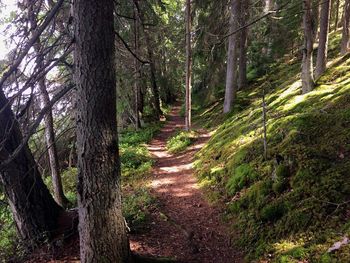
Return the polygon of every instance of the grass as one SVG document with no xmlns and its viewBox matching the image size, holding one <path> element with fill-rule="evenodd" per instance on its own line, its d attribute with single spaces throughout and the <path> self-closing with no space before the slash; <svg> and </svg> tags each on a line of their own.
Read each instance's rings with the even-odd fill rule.
<svg viewBox="0 0 350 263">
<path fill-rule="evenodd" d="M 237 101 L 232 112 L 226 115 L 222 114 L 222 99 L 196 112 L 196 121 L 215 131 L 210 141 L 197 155 L 196 172 L 201 184 L 213 198 L 224 200 L 227 205 L 228 218 L 232 218 L 232 227 L 240 233 L 237 243 L 247 254 L 246 261 L 251 262 L 265 260 L 272 262 L 346 262 L 350 256 L 350 246 L 348 245 L 331 254 L 327 253 L 327 249 L 350 233 L 350 183 L 348 179 L 350 167 L 350 70 L 350 56 L 336 57 L 335 47 L 339 47 L 339 38 L 335 34 L 331 40 L 331 62 L 328 70 L 317 82 L 315 90 L 305 95 L 301 95 L 300 68 L 300 61 L 293 58 L 273 65 L 267 75 L 255 81 L 252 86 L 239 92 Z M 263 127 L 261 103 L 263 89 L 265 89 L 268 108 L 267 117 L 268 160 L 264 160 L 262 135 Z"/>
<path fill-rule="evenodd" d="M 171 153 L 177 153 L 181 152 L 185 150 L 191 145 L 192 145 L 195 140 L 198 136 L 197 132 L 193 131 L 177 131 L 167 142 L 166 146 L 168 151 Z"/>
</svg>

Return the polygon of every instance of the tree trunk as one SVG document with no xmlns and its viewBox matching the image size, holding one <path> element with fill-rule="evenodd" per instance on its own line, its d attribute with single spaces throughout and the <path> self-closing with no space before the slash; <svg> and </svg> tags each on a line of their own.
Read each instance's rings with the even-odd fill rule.
<svg viewBox="0 0 350 263">
<path fill-rule="evenodd" d="M 334 9 L 335 15 L 334 26 L 333 31 L 337 31 L 339 24 L 339 14 L 340 0 L 335 0 L 335 11 Z"/>
<path fill-rule="evenodd" d="M 335 13 L 335 19 L 334 30 L 335 32 L 338 28 L 339 22 L 339 12 L 340 4 L 340 0 L 336 0 Z"/>
<path fill-rule="evenodd" d="M 160 117 L 163 113 L 160 107 L 160 100 L 159 89 L 157 84 L 156 73 L 156 69 L 154 59 L 153 50 L 152 52 L 151 42 L 149 34 L 145 28 L 145 21 L 143 12 L 140 10 L 139 1 L 140 0 L 134 0 L 134 3 L 137 9 L 138 14 L 142 28 L 144 33 L 147 49 L 148 57 L 150 64 L 151 83 L 151 87 L 153 95 L 153 101 L 156 117 L 158 121 Z"/>
<path fill-rule="evenodd" d="M 52 179 L 54 196 L 56 201 L 60 206 L 65 207 L 68 203 L 63 191 L 62 183 L 59 168 L 59 162 L 57 153 L 57 149 L 55 139 L 54 124 L 53 120 L 52 109 L 50 109 L 45 116 L 44 120 L 45 132 L 45 140 L 48 151 L 51 175 Z M 50 106 L 50 98 L 46 88 L 46 76 L 44 75 L 38 82 L 40 93 L 41 102 L 43 108 Z M 36 63 L 39 68 L 44 69 L 44 57 L 41 52 L 42 47 L 41 42 L 39 38 L 33 47 L 36 54 Z M 37 29 L 37 14 L 35 13 L 33 4 L 29 4 L 28 9 L 28 14 L 32 29 Z"/>
<path fill-rule="evenodd" d="M 323 1 L 325 0 L 310 0 L 311 2 L 312 10 L 311 8 L 312 19 L 312 23 L 314 42 L 315 42 L 318 37 L 319 31 L 318 32 L 320 20 L 320 13 L 321 5 L 320 1 L 324 2 Z"/>
<path fill-rule="evenodd" d="M 238 89 L 242 89 L 246 87 L 247 85 L 247 44 L 248 28 L 243 28 L 240 33 L 239 54 L 239 70 L 238 85 Z M 240 26 L 244 26 L 246 20 L 247 22 L 249 18 L 249 0 L 245 0 L 241 5 L 240 18 Z"/>
<path fill-rule="evenodd" d="M 63 210 L 54 200 L 43 182 L 34 158 L 27 145 L 23 149 L 5 168 L 0 170 L 0 179 L 5 191 L 17 228 L 19 234 L 25 245 L 31 248 L 52 237 L 53 233 L 57 226 L 57 220 L 60 214 Z M 0 89 L 0 162 L 1 163 L 9 158 L 14 151 L 22 142 L 22 136 L 19 125 L 2 90 Z"/>
<path fill-rule="evenodd" d="M 314 32 L 313 27 L 312 17 L 311 4 L 311 0 L 303 0 L 303 9 L 304 13 L 303 16 L 304 38 L 303 56 L 302 65 L 302 71 L 301 75 L 302 81 L 302 90 L 303 94 L 310 92 L 314 87 L 313 64 L 313 43 L 314 39 L 313 32 Z"/>
<path fill-rule="evenodd" d="M 140 116 L 139 103 L 140 95 L 139 97 L 140 92 L 140 88 L 139 81 L 140 83 L 141 74 L 140 69 L 141 71 L 140 63 L 135 57 L 134 59 L 135 73 L 134 86 L 135 106 L 134 104 L 135 110 L 135 125 L 137 130 L 141 128 Z M 134 9 L 134 40 L 135 52 L 136 56 L 140 56 L 139 39 L 139 16 L 138 18 L 136 7 Z"/>
<path fill-rule="evenodd" d="M 235 99 L 237 90 L 237 35 L 232 33 L 229 38 L 227 57 L 227 62 L 226 83 L 225 94 L 224 107 L 223 112 L 226 113 L 230 112 L 232 109 L 233 103 Z M 240 3 L 240 0 L 231 0 L 231 7 L 230 28 L 230 32 L 234 32 L 237 28 L 237 22 Z"/>
<path fill-rule="evenodd" d="M 318 49 L 316 67 L 315 72 L 315 76 L 316 80 L 318 78 L 325 72 L 326 68 L 327 59 L 328 45 L 329 22 L 330 16 L 330 10 L 331 0 L 324 0 L 324 1 L 321 5 L 320 25 L 319 42 Z"/>
<path fill-rule="evenodd" d="M 341 54 L 344 55 L 349 51 L 349 29 L 350 11 L 350 0 L 345 0 L 343 15 L 343 27 L 342 31 L 341 50 Z"/>
<path fill-rule="evenodd" d="M 79 226 L 81 263 L 108 262 L 112 263 L 127 262 L 129 255 L 129 247 L 125 221 L 122 215 L 122 210 L 120 180 L 120 163 L 119 159 L 116 114 L 116 86 L 114 32 L 114 0 L 74 0 L 75 44 L 75 78 L 77 89 L 77 144 L 79 173 L 78 180 Z"/>
<path fill-rule="evenodd" d="M 186 3 L 186 89 L 185 110 L 185 127 L 188 132 L 191 128 L 191 76 L 192 57 L 191 50 L 191 0 L 187 0 Z"/>
<path fill-rule="evenodd" d="M 264 12 L 265 14 L 272 10 L 273 6 L 273 0 L 264 0 L 265 4 L 264 2 Z"/>
</svg>

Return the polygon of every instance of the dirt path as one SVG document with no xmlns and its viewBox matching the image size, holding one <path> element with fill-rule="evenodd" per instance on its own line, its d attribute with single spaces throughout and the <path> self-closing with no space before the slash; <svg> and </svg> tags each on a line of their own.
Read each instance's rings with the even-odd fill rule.
<svg viewBox="0 0 350 263">
<path fill-rule="evenodd" d="M 209 138 L 209 134 L 201 133 L 195 144 L 182 153 L 175 155 L 169 154 L 166 150 L 166 142 L 176 129 L 183 129 L 183 118 L 179 117 L 179 107 L 175 107 L 170 114 L 169 119 L 157 137 L 149 144 L 148 148 L 155 157 L 156 161 L 153 173 L 154 175 L 151 183 L 152 193 L 158 200 L 159 206 L 152 215 L 150 230 L 145 233 L 131 236 L 131 247 L 134 252 L 142 255 L 173 258 L 180 262 L 189 263 L 193 262 L 208 263 L 227 263 L 242 262 L 239 255 L 231 246 L 230 234 L 227 227 L 223 225 L 220 219 L 220 211 L 216 208 L 209 205 L 205 200 L 198 186 L 195 178 L 193 174 L 192 164 L 194 155 L 206 142 Z"/>
</svg>

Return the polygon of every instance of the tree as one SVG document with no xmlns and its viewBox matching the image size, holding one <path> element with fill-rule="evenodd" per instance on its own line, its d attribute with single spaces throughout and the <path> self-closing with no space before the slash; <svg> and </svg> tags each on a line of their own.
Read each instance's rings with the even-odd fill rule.
<svg viewBox="0 0 350 263">
<path fill-rule="evenodd" d="M 61 206 L 64 207 L 68 204 L 68 201 L 64 194 L 63 189 L 59 168 L 59 164 L 56 143 L 55 139 L 54 122 L 52 112 L 51 104 L 49 94 L 46 87 L 46 76 L 45 74 L 38 80 L 38 85 L 40 92 L 41 101 L 44 108 L 49 106 L 49 109 L 44 119 L 45 133 L 45 139 L 48 152 L 51 174 L 54 194 L 56 202 Z M 36 54 L 36 63 L 38 68 L 45 69 L 44 57 L 42 54 L 42 48 L 40 36 L 37 41 L 33 46 Z M 37 15 L 33 9 L 40 10 L 39 8 L 35 8 L 33 4 L 29 4 L 28 9 L 29 18 L 31 25 L 32 30 L 37 28 Z"/>
<path fill-rule="evenodd" d="M 240 89 L 246 87 L 247 83 L 247 47 L 248 29 L 249 28 L 245 27 L 241 30 L 239 37 L 239 67 L 238 88 Z M 245 24 L 246 21 L 248 21 L 249 15 L 249 0 L 245 0 L 241 5 L 241 7 L 239 19 L 239 23 L 241 27 Z"/>
<path fill-rule="evenodd" d="M 154 55 L 153 48 L 152 48 L 150 35 L 146 28 L 145 23 L 145 17 L 143 12 L 140 7 L 139 2 L 139 0 L 134 0 L 134 3 L 136 7 L 138 14 L 139 20 L 140 18 L 141 27 L 143 30 L 145 38 L 147 52 L 149 61 L 151 78 L 151 87 L 153 95 L 153 101 L 155 112 L 155 116 L 158 121 L 160 117 L 163 113 L 160 106 L 160 101 L 159 90 L 157 82 L 156 73 L 156 68 Z"/>
<path fill-rule="evenodd" d="M 139 56 L 140 52 L 139 33 L 139 26 L 140 22 L 136 7 L 135 5 L 133 10 L 134 14 L 134 40 L 135 54 L 134 61 L 135 73 L 134 86 L 135 106 L 134 104 L 135 110 L 135 125 L 136 129 L 141 129 L 140 112 L 139 105 L 141 89 L 140 88 L 141 68 L 140 63 L 137 58 L 136 56 Z"/>
<path fill-rule="evenodd" d="M 335 3 L 336 3 L 335 10 L 335 14 L 334 29 L 332 30 L 336 31 L 338 29 L 339 23 L 339 12 L 340 4 L 340 0 L 336 0 Z"/>
<path fill-rule="evenodd" d="M 118 149 L 116 114 L 116 90 L 114 22 L 113 12 L 114 0 L 75 0 L 74 4 L 75 44 L 75 78 L 77 89 L 77 144 L 79 173 L 78 182 L 79 226 L 81 263 L 98 262 L 127 262 L 129 255 L 129 247 L 126 229 L 125 221 L 122 215 L 120 181 L 120 163 Z"/>
<path fill-rule="evenodd" d="M 342 31 L 341 50 L 341 54 L 344 55 L 349 51 L 349 33 L 350 7 L 350 0 L 345 0 L 343 15 L 342 22 L 343 26 Z"/>
<path fill-rule="evenodd" d="M 186 3 L 186 97 L 185 101 L 186 105 L 185 110 L 185 127 L 187 131 L 190 130 L 191 126 L 191 73 L 192 60 L 191 55 L 191 23 L 191 0 L 187 0 Z"/>
<path fill-rule="evenodd" d="M 25 245 L 30 248 L 37 245 L 46 240 L 52 238 L 54 229 L 57 229 L 57 220 L 60 214 L 63 210 L 54 200 L 42 180 L 37 165 L 26 143 L 20 152 L 14 156 L 14 152 L 23 142 L 23 140 L 19 125 L 1 88 L 0 90 L 0 164 L 7 162 L 8 164 L 0 168 L 0 178 L 6 194 L 16 225 L 19 234 Z"/>
<path fill-rule="evenodd" d="M 236 96 L 237 88 L 237 34 L 230 34 L 229 39 L 227 55 L 227 60 L 226 83 L 225 94 L 224 107 L 223 112 L 226 113 L 230 112 L 232 108 L 234 100 Z M 230 28 L 230 32 L 234 32 L 238 27 L 238 23 L 240 0 L 231 0 L 231 5 Z"/>
<path fill-rule="evenodd" d="M 318 78 L 325 72 L 326 68 L 327 59 L 328 45 L 329 22 L 330 16 L 330 12 L 331 0 L 324 0 L 321 5 L 320 24 L 319 42 L 318 46 L 317 59 L 315 72 L 315 76 L 316 80 Z"/>
<path fill-rule="evenodd" d="M 313 26 L 312 17 L 311 0 L 303 0 L 303 19 L 304 41 L 302 67 L 301 80 L 302 78 L 302 90 L 303 94 L 310 92 L 314 87 L 313 64 L 313 48 L 314 38 L 313 34 L 314 30 Z"/>
</svg>

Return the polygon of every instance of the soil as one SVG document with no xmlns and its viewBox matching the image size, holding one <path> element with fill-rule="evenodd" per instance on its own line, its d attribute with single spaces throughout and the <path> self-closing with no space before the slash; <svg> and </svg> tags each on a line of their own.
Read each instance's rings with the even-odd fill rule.
<svg viewBox="0 0 350 263">
<path fill-rule="evenodd" d="M 226 263 L 243 262 L 240 254 L 232 246 L 232 236 L 227 225 L 221 219 L 222 212 L 218 206 L 211 206 L 205 199 L 203 193 L 199 187 L 196 179 L 193 174 L 193 163 L 195 153 L 205 145 L 210 136 L 206 131 L 200 131 L 198 139 L 187 149 L 181 153 L 173 155 L 166 151 L 166 142 L 174 133 L 178 129 L 184 129 L 184 123 L 183 118 L 179 116 L 180 107 L 175 107 L 171 112 L 165 125 L 148 146 L 156 161 L 151 182 L 151 191 L 158 201 L 157 207 L 153 212 L 149 231 L 139 235 L 131 234 L 131 247 L 134 252 L 147 256 L 173 259 L 177 262 L 190 263 L 194 262 L 209 263 Z"/>
</svg>

